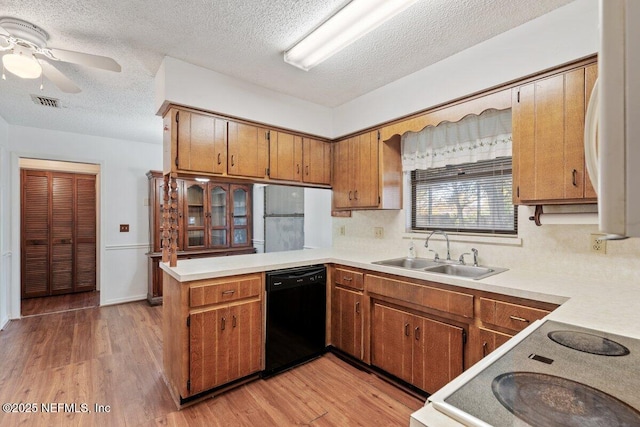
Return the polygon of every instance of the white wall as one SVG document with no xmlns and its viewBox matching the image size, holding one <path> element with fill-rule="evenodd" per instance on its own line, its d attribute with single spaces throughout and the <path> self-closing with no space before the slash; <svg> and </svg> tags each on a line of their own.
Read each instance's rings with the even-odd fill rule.
<svg viewBox="0 0 640 427">
<path fill-rule="evenodd" d="M 325 189 L 305 188 L 305 200 L 304 213 L 305 217 L 304 228 L 304 248 L 327 248 L 332 246 L 332 234 L 331 199 L 332 191 Z"/>
<path fill-rule="evenodd" d="M 149 241 L 148 220 L 148 207 L 144 204 L 148 196 L 148 185 L 145 173 L 151 169 L 162 169 L 162 145 L 152 144 L 18 126 L 8 126 L 8 149 L 11 154 L 11 228 L 19 231 L 20 211 L 19 165 L 17 160 L 21 157 L 69 161 L 99 164 L 101 169 L 100 176 L 100 217 L 99 248 L 100 268 L 99 279 L 102 305 L 142 299 L 147 297 L 147 260 L 145 254 L 148 250 Z M 12 263 L 10 292 L 11 308 L 8 317 L 19 318 L 20 302 L 20 248 L 19 233 L 12 233 L 11 240 Z M 119 233 L 119 224 L 130 224 L 130 233 Z M 3 225 L 7 222 L 3 217 Z"/>
<path fill-rule="evenodd" d="M 9 197 L 10 173 L 8 148 L 8 125 L 4 119 L 0 115 L 0 328 L 1 330 L 8 321 L 9 305 L 9 288 L 11 267 L 10 230 L 10 202 Z"/>
<path fill-rule="evenodd" d="M 336 137 L 369 127 L 502 84 L 552 67 L 596 53 L 598 44 L 598 0 L 577 0 L 569 4 L 410 75 L 393 82 L 333 109 L 333 135 Z"/>
<path fill-rule="evenodd" d="M 226 115 L 325 137 L 332 136 L 332 120 L 331 109 L 280 93 L 228 76 L 169 57 L 165 57 L 155 77 L 156 98 L 155 107 L 157 111 L 169 103 L 189 106 Z"/>
</svg>

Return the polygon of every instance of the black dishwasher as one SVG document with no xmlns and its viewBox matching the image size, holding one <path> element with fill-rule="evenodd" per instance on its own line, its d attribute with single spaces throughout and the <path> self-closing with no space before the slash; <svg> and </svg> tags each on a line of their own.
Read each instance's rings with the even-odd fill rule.
<svg viewBox="0 0 640 427">
<path fill-rule="evenodd" d="M 267 377 L 321 355 L 326 350 L 325 339 L 326 295 L 326 268 L 322 265 L 316 265 L 284 270 L 271 271 L 266 273 L 266 336 L 265 369 L 262 376 Z"/>
</svg>

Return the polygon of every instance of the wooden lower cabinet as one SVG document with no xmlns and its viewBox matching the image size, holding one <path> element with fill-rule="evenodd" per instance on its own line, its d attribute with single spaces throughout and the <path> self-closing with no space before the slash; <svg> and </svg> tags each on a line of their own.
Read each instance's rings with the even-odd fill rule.
<svg viewBox="0 0 640 427">
<path fill-rule="evenodd" d="M 189 398 L 223 386 L 228 383 L 256 374 L 263 369 L 263 355 L 264 351 L 263 328 L 264 322 L 263 303 L 264 281 L 261 273 L 187 282 L 180 282 L 164 272 L 163 331 L 163 365 L 168 384 L 178 406 L 184 404 Z"/>
<path fill-rule="evenodd" d="M 372 319 L 372 364 L 407 382 L 429 393 L 433 393 L 463 372 L 464 331 L 462 328 L 375 302 L 373 306 Z"/>
<path fill-rule="evenodd" d="M 363 318 L 362 311 L 364 306 L 363 302 L 364 296 L 362 292 L 335 286 L 332 293 L 331 317 L 332 339 L 332 343 L 335 347 L 356 358 L 362 360 L 363 356 Z"/>
<path fill-rule="evenodd" d="M 262 302 L 258 300 L 252 302 L 220 307 L 196 313 L 190 314 L 189 340 L 190 346 L 190 394 L 196 394 L 216 387 L 260 370 L 262 354 L 261 344 Z"/>
</svg>

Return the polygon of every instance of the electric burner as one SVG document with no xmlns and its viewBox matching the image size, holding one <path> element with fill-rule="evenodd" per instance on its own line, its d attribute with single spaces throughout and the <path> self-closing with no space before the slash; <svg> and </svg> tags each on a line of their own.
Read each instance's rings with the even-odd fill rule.
<svg viewBox="0 0 640 427">
<path fill-rule="evenodd" d="M 569 426 L 592 427 L 640 427 L 640 339 L 595 330 L 550 320 L 535 322 L 504 346 L 487 356 L 475 370 L 473 366 L 455 381 L 429 397 L 434 407 L 468 426 L 483 427 L 562 427 Z"/>
<path fill-rule="evenodd" d="M 587 385 L 564 378 L 550 375 L 532 372 L 509 372 L 497 376 L 492 383 L 492 391 L 501 404 L 517 417 L 535 427 L 552 427 L 556 426 L 577 427 L 591 427 L 636 426 L 640 425 L 640 412 L 623 402 L 606 393 Z"/>
<path fill-rule="evenodd" d="M 608 356 L 625 356 L 630 353 L 629 349 L 621 344 L 607 338 L 592 334 L 583 332 L 563 330 L 553 331 L 548 333 L 548 337 L 556 343 L 575 350 L 597 355 Z"/>
</svg>

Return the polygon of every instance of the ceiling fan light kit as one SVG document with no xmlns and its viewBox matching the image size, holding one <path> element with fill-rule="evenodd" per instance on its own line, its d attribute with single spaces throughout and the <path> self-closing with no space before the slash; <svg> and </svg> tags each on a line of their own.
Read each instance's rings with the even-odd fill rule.
<svg viewBox="0 0 640 427">
<path fill-rule="evenodd" d="M 41 76 L 42 72 L 42 68 L 37 60 L 31 53 L 20 48 L 15 47 L 13 53 L 5 54 L 2 58 L 2 63 L 5 70 L 21 78 L 28 79 L 35 79 Z"/>
<path fill-rule="evenodd" d="M 284 53 L 284 61 L 303 70 L 307 71 L 319 64 L 352 43 L 417 2 L 419 0 L 353 0 L 290 49 Z"/>
<path fill-rule="evenodd" d="M 120 65 L 112 59 L 107 57 L 47 47 L 48 34 L 40 28 L 28 22 L 15 18 L 6 18 L 0 18 L 0 54 L 4 53 L 2 58 L 3 68 L 2 78 L 6 81 L 5 70 L 21 78 L 28 79 L 33 79 L 44 76 L 65 93 L 77 93 L 82 90 L 54 66 L 51 62 L 67 62 L 117 72 L 121 71 Z M 43 85 L 41 81 L 41 90 Z"/>
</svg>

